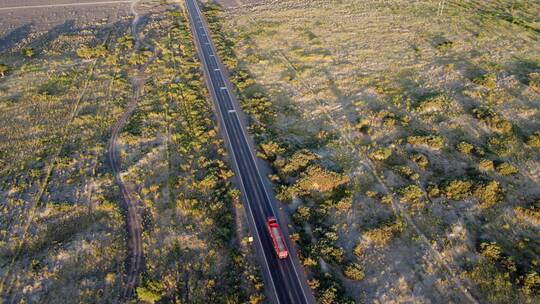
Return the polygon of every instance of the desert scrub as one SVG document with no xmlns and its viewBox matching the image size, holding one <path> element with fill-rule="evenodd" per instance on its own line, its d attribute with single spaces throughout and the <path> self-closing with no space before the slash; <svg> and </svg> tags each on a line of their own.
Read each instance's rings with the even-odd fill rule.
<svg viewBox="0 0 540 304">
<path fill-rule="evenodd" d="M 513 175 L 518 173 L 519 171 L 516 167 L 511 164 L 507 163 L 500 163 L 496 168 L 497 172 L 502 175 L 504 176 L 508 176 Z"/>
<path fill-rule="evenodd" d="M 487 141 L 487 146 L 490 151 L 497 155 L 501 157 L 507 157 L 512 156 L 519 147 L 519 143 L 517 138 L 512 135 L 494 135 L 496 136 L 489 137 Z"/>
<path fill-rule="evenodd" d="M 318 257 L 322 258 L 326 261 L 336 264 L 342 263 L 344 256 L 344 250 L 340 247 L 336 245 L 339 238 L 335 230 L 335 226 L 332 226 L 325 231 L 319 228 L 314 231 L 316 236 L 318 237 L 318 241 L 313 248 L 314 249 L 313 253 Z"/>
<path fill-rule="evenodd" d="M 149 279 L 144 279 L 142 285 L 136 288 L 137 299 L 142 302 L 147 303 L 154 303 L 161 299 L 165 294 L 164 288 L 162 283 L 158 281 L 154 281 Z"/>
<path fill-rule="evenodd" d="M 447 198 L 451 200 L 462 200 L 470 196 L 471 194 L 472 183 L 470 181 L 464 180 L 453 180 L 447 184 L 445 188 L 445 192 L 444 192 Z"/>
<path fill-rule="evenodd" d="M 318 158 L 314 153 L 305 149 L 297 151 L 288 159 L 288 162 L 282 159 L 275 162 L 274 164 L 278 167 L 281 174 L 294 176 L 295 175 L 306 168 L 310 165 L 314 163 Z"/>
<path fill-rule="evenodd" d="M 494 162 L 492 160 L 486 159 L 481 159 L 478 164 L 478 166 L 479 170 L 484 171 L 491 171 L 495 170 Z"/>
<path fill-rule="evenodd" d="M 384 226 L 377 228 L 370 229 L 364 232 L 362 236 L 362 242 L 357 245 L 354 251 L 360 255 L 363 250 L 362 248 L 366 248 L 368 244 L 369 245 L 373 245 L 375 247 L 382 248 L 386 246 L 392 238 L 396 236 L 399 233 L 401 233 L 405 230 L 406 226 L 405 222 L 399 219 L 393 223 L 384 225 Z"/>
<path fill-rule="evenodd" d="M 512 259 L 504 254 L 502 248 L 495 242 L 484 242 L 480 244 L 479 259 L 472 269 L 468 270 L 466 274 L 476 286 L 488 303 L 513 303 L 511 302 L 523 303 L 527 302 L 524 295 L 513 282 L 518 283 L 516 270 L 518 270 Z"/>
<path fill-rule="evenodd" d="M 260 148 L 262 153 L 259 153 L 259 156 L 262 156 L 260 157 L 269 161 L 275 161 L 278 155 L 284 154 L 285 150 L 279 143 L 278 143 L 274 141 L 269 141 L 260 144 Z"/>
<path fill-rule="evenodd" d="M 521 223 L 526 224 L 526 223 L 537 226 L 540 226 L 540 200 L 533 205 L 525 208 L 526 207 L 518 207 L 514 208 L 515 217 L 516 217 L 519 223 Z"/>
<path fill-rule="evenodd" d="M 482 293 L 488 303 L 495 303 L 504 304 L 519 301 L 516 295 L 516 291 L 513 288 L 509 275 L 504 273 L 498 269 L 495 263 L 491 261 L 481 261 L 471 270 L 466 273 L 472 281 Z"/>
<path fill-rule="evenodd" d="M 423 114 L 437 112 L 445 111 L 452 104 L 453 100 L 446 94 L 435 93 L 429 95 L 434 95 L 436 96 L 431 96 L 419 102 L 419 103 L 415 110 L 416 111 Z"/>
<path fill-rule="evenodd" d="M 529 73 L 528 76 L 528 86 L 534 91 L 538 93 L 540 93 L 540 73 Z"/>
<path fill-rule="evenodd" d="M 427 135 L 423 136 L 411 136 L 407 138 L 407 142 L 412 145 L 415 146 L 426 146 L 436 150 L 438 150 L 442 149 L 445 145 L 446 141 L 442 136 L 438 135 Z"/>
<path fill-rule="evenodd" d="M 427 156 L 418 153 L 410 156 L 410 160 L 414 162 L 418 167 L 424 170 L 428 167 L 429 163 Z"/>
<path fill-rule="evenodd" d="M 474 197 L 478 199 L 481 204 L 481 208 L 487 208 L 491 207 L 503 200 L 503 190 L 500 185 L 497 181 L 491 181 L 484 184 L 477 186 L 473 193 Z"/>
<path fill-rule="evenodd" d="M 532 271 L 526 275 L 523 279 L 523 285 L 522 289 L 525 294 L 531 296 L 539 293 L 540 291 L 540 276 L 537 271 Z"/>
<path fill-rule="evenodd" d="M 349 279 L 357 281 L 361 281 L 365 278 L 365 274 L 361 265 L 357 263 L 351 262 L 345 266 L 343 270 L 343 274 Z"/>
<path fill-rule="evenodd" d="M 460 153 L 467 155 L 470 155 L 473 151 L 474 150 L 474 146 L 472 144 L 463 141 L 457 144 L 456 148 Z"/>
<path fill-rule="evenodd" d="M 411 168 L 407 166 L 396 166 L 392 167 L 392 170 L 402 176 L 407 178 L 411 180 L 418 180 L 420 177 L 421 176 L 417 173 Z"/>
<path fill-rule="evenodd" d="M 495 89 L 497 86 L 497 76 L 493 73 L 486 73 L 484 74 L 479 76 L 473 79 L 472 82 L 478 85 L 480 85 L 489 89 Z"/>
<path fill-rule="evenodd" d="M 0 77 L 5 77 L 5 75 L 9 72 L 9 68 L 6 64 L 0 63 Z"/>
<path fill-rule="evenodd" d="M 512 123 L 505 119 L 500 115 L 496 113 L 491 109 L 486 107 L 481 107 L 473 109 L 473 113 L 476 118 L 483 122 L 491 129 L 498 132 L 503 133 L 510 133 L 512 130 Z"/>
<path fill-rule="evenodd" d="M 414 184 L 405 187 L 401 189 L 400 190 L 399 192 L 401 196 L 401 200 L 405 202 L 414 203 L 418 203 L 423 196 L 423 192 L 421 188 Z"/>
<path fill-rule="evenodd" d="M 369 155 L 370 158 L 377 161 L 383 161 L 387 159 L 392 155 L 392 150 L 389 148 L 385 147 L 383 148 L 379 148 L 371 152 Z"/>
<path fill-rule="evenodd" d="M 492 242 L 486 243 L 488 242 L 484 242 L 480 244 L 480 254 L 485 257 L 492 260 L 496 261 L 500 259 L 502 254 L 502 252 L 500 247 L 496 242 Z"/>
<path fill-rule="evenodd" d="M 532 148 L 536 149 L 540 151 L 540 131 L 536 131 L 536 132 L 529 136 L 527 140 L 527 145 L 528 145 Z"/>
<path fill-rule="evenodd" d="M 82 45 L 82 46 L 78 48 L 76 52 L 78 57 L 85 59 L 91 59 L 95 58 L 104 57 L 106 56 L 108 52 L 105 46 L 90 47 L 85 45 Z"/>
<path fill-rule="evenodd" d="M 35 52 L 33 48 L 31 47 L 26 47 L 21 50 L 22 55 L 28 58 L 30 58 L 34 56 Z"/>
<path fill-rule="evenodd" d="M 318 166 L 309 166 L 305 172 L 301 174 L 301 177 L 294 186 L 294 189 L 299 191 L 295 194 L 309 194 L 310 192 L 329 193 L 335 189 L 350 182 L 348 176 L 335 172 L 327 170 Z"/>
</svg>

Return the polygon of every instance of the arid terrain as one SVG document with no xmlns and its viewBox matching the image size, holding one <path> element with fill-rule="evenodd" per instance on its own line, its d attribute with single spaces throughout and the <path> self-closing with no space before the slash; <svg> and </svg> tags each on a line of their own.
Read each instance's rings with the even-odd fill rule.
<svg viewBox="0 0 540 304">
<path fill-rule="evenodd" d="M 533 1 L 496 1 L 219 0 L 199 2 L 218 54 L 227 70 L 263 164 L 285 217 L 280 219 L 287 229 L 317 303 L 540 303 L 540 3 Z M 259 251 L 255 248 L 233 163 L 209 93 L 184 2 L 171 0 L 95 1 L 47 0 L 0 0 L 0 303 L 270 303 Z"/>
<path fill-rule="evenodd" d="M 266 120 L 264 130 L 257 130 L 262 155 L 274 163 L 276 184 L 296 226 L 304 263 L 310 270 L 317 297 L 322 304 L 348 301 L 390 303 L 416 302 L 429 303 L 463 302 L 502 303 L 539 301 L 540 208 L 540 43 L 539 3 L 526 1 L 245 1 L 221 1 L 216 16 L 222 28 L 224 45 L 230 45 L 230 66 L 251 76 L 252 90 L 263 92 L 276 116 Z M 300 172 L 294 172 L 289 163 L 302 167 Z M 259 126 L 258 117 L 252 124 Z"/>
</svg>

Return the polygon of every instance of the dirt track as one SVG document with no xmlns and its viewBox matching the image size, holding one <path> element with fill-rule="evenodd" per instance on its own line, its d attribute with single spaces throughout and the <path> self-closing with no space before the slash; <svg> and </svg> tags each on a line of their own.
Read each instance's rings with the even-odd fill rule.
<svg viewBox="0 0 540 304">
<path fill-rule="evenodd" d="M 133 50 L 139 50 L 141 43 L 147 48 L 152 50 L 155 54 L 144 65 L 139 68 L 138 75 L 133 76 L 131 79 L 133 94 L 125 110 L 116 123 L 112 131 L 108 146 L 108 158 L 115 180 L 119 187 L 121 192 L 123 202 L 122 206 L 125 212 L 126 228 L 128 235 L 128 253 L 126 261 L 127 270 L 125 284 L 125 288 L 122 294 L 122 300 L 128 302 L 135 294 L 135 290 L 139 282 L 140 275 L 144 269 L 144 254 L 143 249 L 141 215 L 139 211 L 140 202 L 134 196 L 132 186 L 122 180 L 121 173 L 121 161 L 118 153 L 117 144 L 118 136 L 137 107 L 138 102 L 142 94 L 144 83 L 146 79 L 145 70 L 148 65 L 153 62 L 156 57 L 155 49 L 143 41 L 144 38 L 138 30 L 141 19 L 137 11 L 136 6 L 139 0 L 133 0 L 130 7 L 134 18 L 132 22 L 132 34 L 136 41 Z"/>
<path fill-rule="evenodd" d="M 118 154 L 117 143 L 118 135 L 126 124 L 128 119 L 136 108 L 140 93 L 141 82 L 137 80 L 134 84 L 134 95 L 131 99 L 126 109 L 115 125 L 112 131 L 108 146 L 108 156 L 110 165 L 116 182 L 120 189 L 123 201 L 122 206 L 124 210 L 126 219 L 126 227 L 128 234 L 128 249 L 127 266 L 128 270 L 127 274 L 126 287 L 123 294 L 124 299 L 129 298 L 133 293 L 143 267 L 143 255 L 141 233 L 142 233 L 140 216 L 137 210 L 138 202 L 132 198 L 131 191 L 123 181 L 120 174 L 120 159 Z"/>
</svg>

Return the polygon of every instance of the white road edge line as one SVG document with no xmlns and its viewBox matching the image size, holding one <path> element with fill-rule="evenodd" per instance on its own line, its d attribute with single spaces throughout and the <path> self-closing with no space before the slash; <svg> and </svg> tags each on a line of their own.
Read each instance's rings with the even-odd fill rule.
<svg viewBox="0 0 540 304">
<path fill-rule="evenodd" d="M 270 268 L 268 264 L 265 251 L 261 241 L 259 237 L 257 237 L 258 242 L 260 246 L 263 256 L 264 254 L 264 259 L 263 259 L 269 274 L 270 280 L 272 284 L 276 298 L 277 302 L 280 303 L 279 297 L 277 293 L 277 289 L 275 284 L 271 275 Z M 232 149 L 232 142 L 229 135 L 228 130 L 224 122 L 223 123 L 226 135 L 229 142 L 231 146 L 231 151 L 235 160 L 237 159 L 234 149 Z M 253 219 L 254 227 L 257 233 L 259 233 L 255 222 L 255 218 L 249 202 L 247 202 L 248 208 L 250 212 L 252 219 Z M 246 188 L 242 180 L 241 175 L 239 179 L 244 192 Z M 198 14 L 201 14 L 200 9 L 196 3 L 193 3 L 196 9 Z M 240 170 L 236 162 L 233 162 L 238 172 L 240 176 L 241 174 Z M 219 102 L 216 95 L 216 101 L 217 106 L 221 109 Z M 208 68 L 205 63 L 204 67 L 208 74 L 209 74 Z M 208 78 L 213 87 L 213 81 L 209 76 Z M 206 33 L 206 29 L 202 26 L 202 30 Z M 197 40 L 200 46 L 201 43 L 198 38 Z M 202 47 L 200 52 L 203 52 Z M 223 121 L 226 118 L 222 117 Z M 185 0 L 188 1 L 194 1 L 192 0 Z M 209 55 L 213 57 L 215 55 Z M 247 194 L 245 194 L 245 195 L 247 199 Z M 247 149 L 250 150 L 251 155 L 251 149 Z"/>
<path fill-rule="evenodd" d="M 44 5 L 22 6 L 4 7 L 0 8 L 0 11 L 12 10 L 25 9 L 46 8 L 60 7 L 81 6 L 97 5 L 106 4 L 117 4 L 130 3 L 133 1 L 129 0 L 118 0 L 114 1 L 92 2 L 75 3 L 55 4 Z"/>
</svg>

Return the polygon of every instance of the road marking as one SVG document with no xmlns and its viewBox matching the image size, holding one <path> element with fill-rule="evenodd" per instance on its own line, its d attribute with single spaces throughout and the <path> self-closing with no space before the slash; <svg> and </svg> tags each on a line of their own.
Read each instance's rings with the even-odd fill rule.
<svg viewBox="0 0 540 304">
<path fill-rule="evenodd" d="M 25 9 L 46 8 L 60 7 L 81 6 L 97 5 L 106 4 L 117 4 L 130 3 L 134 1 L 126 0 L 117 0 L 115 1 L 91 2 L 75 3 L 58 4 L 40 5 L 26 6 L 22 6 L 4 7 L 0 8 L 0 11 L 11 10 Z"/>
</svg>

